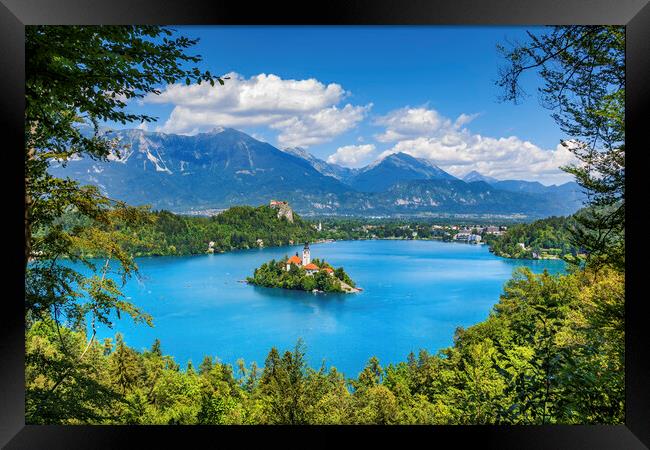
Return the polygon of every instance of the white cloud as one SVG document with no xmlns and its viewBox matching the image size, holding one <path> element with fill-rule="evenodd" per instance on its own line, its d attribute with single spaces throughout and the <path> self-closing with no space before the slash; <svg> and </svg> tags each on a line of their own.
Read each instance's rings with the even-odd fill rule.
<svg viewBox="0 0 650 450">
<path fill-rule="evenodd" d="M 328 163 L 338 164 L 347 167 L 361 167 L 368 163 L 371 155 L 375 148 L 374 144 L 367 144 L 363 145 L 351 145 L 339 147 L 334 154 L 329 155 L 327 159 Z"/>
<path fill-rule="evenodd" d="M 271 125 L 271 127 L 281 130 L 278 140 L 279 144 L 286 146 L 300 146 L 304 147 L 329 141 L 334 137 L 339 135 L 353 128 L 362 120 L 372 105 L 360 106 L 354 106 L 348 104 L 340 109 L 335 106 L 321 110 L 315 113 L 298 117 L 292 117 L 284 121 Z"/>
<path fill-rule="evenodd" d="M 437 111 L 420 107 L 417 108 L 406 107 L 393 111 L 376 119 L 374 124 L 385 126 L 386 128 L 385 132 L 374 137 L 380 142 L 392 142 L 404 139 L 413 138 L 425 135 L 430 135 L 442 128 L 451 126 L 451 121 L 440 115 Z"/>
<path fill-rule="evenodd" d="M 274 74 L 260 74 L 247 79 L 236 73 L 229 73 L 224 85 L 211 86 L 207 83 L 187 85 L 170 85 L 159 95 L 148 95 L 144 101 L 151 103 L 171 103 L 175 106 L 169 118 L 159 130 L 165 132 L 191 134 L 218 126 L 241 127 L 267 126 L 280 131 L 278 142 L 283 145 L 307 146 L 328 141 L 357 125 L 364 117 L 371 105 L 363 106 L 346 105 L 342 107 L 336 106 L 349 94 L 339 84 L 333 83 L 326 85 L 313 78 L 302 80 L 285 80 Z"/>
<path fill-rule="evenodd" d="M 454 122 L 454 127 L 456 128 L 460 128 L 474 120 L 475 118 L 479 116 L 479 114 L 478 113 L 472 114 L 467 114 L 463 113 L 458 116 L 458 117 Z"/>
<path fill-rule="evenodd" d="M 462 126 L 470 122 L 476 115 L 461 114 L 454 122 L 430 110 L 402 108 L 385 115 L 391 120 L 385 120 L 386 130 L 378 138 L 395 141 L 394 145 L 380 154 L 379 159 L 391 153 L 403 152 L 416 157 L 428 159 L 445 170 L 457 176 L 461 176 L 473 170 L 498 179 L 518 179 L 535 180 L 545 183 L 561 183 L 571 180 L 571 176 L 561 171 L 559 167 L 576 161 L 573 155 L 559 144 L 555 149 L 543 149 L 532 143 L 514 136 L 497 138 L 472 133 Z M 401 114 L 405 115 L 401 118 L 397 117 Z M 421 118 L 431 118 L 426 121 Z M 421 134 L 416 134 L 418 128 Z"/>
</svg>

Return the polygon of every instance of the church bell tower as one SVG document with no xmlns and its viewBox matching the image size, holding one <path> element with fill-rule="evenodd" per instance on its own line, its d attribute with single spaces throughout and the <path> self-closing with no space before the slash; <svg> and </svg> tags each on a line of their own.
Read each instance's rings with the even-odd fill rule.
<svg viewBox="0 0 650 450">
<path fill-rule="evenodd" d="M 310 258 L 310 254 L 309 243 L 307 242 L 303 248 L 302 265 L 305 266 L 309 264 L 311 260 Z"/>
</svg>

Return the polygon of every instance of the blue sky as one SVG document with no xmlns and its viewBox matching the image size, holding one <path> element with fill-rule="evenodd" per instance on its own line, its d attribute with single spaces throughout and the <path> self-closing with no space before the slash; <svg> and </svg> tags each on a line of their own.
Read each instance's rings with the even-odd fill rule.
<svg viewBox="0 0 650 450">
<path fill-rule="evenodd" d="M 296 27 L 183 26 L 174 28 L 184 35 L 200 38 L 200 43 L 191 51 L 204 57 L 201 66 L 215 74 L 232 74 L 225 87 L 191 86 L 163 87 L 163 95 L 129 105 L 135 110 L 158 116 L 160 121 L 148 125 L 148 130 L 191 134 L 223 126 L 236 128 L 279 147 L 302 146 L 319 158 L 350 167 L 360 167 L 391 152 L 403 151 L 427 159 L 458 176 L 473 170 L 502 179 L 512 178 L 537 180 L 547 184 L 570 180 L 557 166 L 571 161 L 568 152 L 558 147 L 562 134 L 547 110 L 540 106 L 536 93 L 539 81 L 535 73 L 524 76 L 524 87 L 531 95 L 520 105 L 498 102 L 497 69 L 504 62 L 495 47 L 499 43 L 526 38 L 525 31 L 543 32 L 543 28 L 422 26 Z"/>
</svg>

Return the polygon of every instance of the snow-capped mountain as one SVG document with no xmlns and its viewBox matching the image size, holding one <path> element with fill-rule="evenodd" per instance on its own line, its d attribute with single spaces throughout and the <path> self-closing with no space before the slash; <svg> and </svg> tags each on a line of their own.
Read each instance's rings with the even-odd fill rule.
<svg viewBox="0 0 650 450">
<path fill-rule="evenodd" d="M 67 175 L 86 183 L 96 184 L 106 195 L 134 204 L 150 204 L 155 208 L 179 210 L 225 207 L 236 204 L 252 204 L 268 202 L 270 196 L 290 199 L 296 206 L 303 204 L 312 197 L 325 202 L 328 195 L 345 192 L 350 189 L 334 178 L 323 175 L 303 159 L 282 151 L 234 129 L 222 129 L 190 136 L 131 130 L 119 131 L 108 135 L 119 139 L 123 149 L 117 154 L 111 155 L 108 162 L 99 162 L 88 159 L 68 162 L 67 167 L 57 166 L 50 171 L 57 176 Z"/>
<path fill-rule="evenodd" d="M 109 156 L 108 161 L 96 161 L 89 158 L 78 158 L 50 167 L 54 176 L 68 176 L 86 184 L 95 184 L 107 195 L 134 205 L 149 204 L 155 209 L 166 209 L 178 212 L 224 208 L 238 204 L 263 204 L 272 199 L 288 200 L 299 213 L 372 215 L 449 213 L 504 214 L 522 214 L 538 217 L 548 215 L 569 214 L 580 208 L 579 201 L 569 196 L 540 194 L 512 188 L 508 183 L 499 181 L 490 184 L 480 181 L 468 183 L 447 173 L 431 162 L 402 153 L 392 154 L 362 169 L 347 169 L 324 161 L 299 148 L 281 150 L 234 129 L 222 128 L 191 136 L 132 130 L 122 130 L 108 133 L 108 137 L 117 138 L 120 143 L 120 151 Z"/>
</svg>

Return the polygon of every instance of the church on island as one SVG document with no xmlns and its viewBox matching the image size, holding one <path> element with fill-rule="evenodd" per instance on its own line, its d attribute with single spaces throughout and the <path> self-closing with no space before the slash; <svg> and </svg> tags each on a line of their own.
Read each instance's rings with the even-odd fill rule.
<svg viewBox="0 0 650 450">
<path fill-rule="evenodd" d="M 297 252 L 286 261 L 286 271 L 290 270 L 292 264 L 305 269 L 307 274 L 308 275 L 312 275 L 320 270 L 324 271 L 330 275 L 334 275 L 334 271 L 329 267 L 320 268 L 313 263 L 311 261 L 309 243 L 305 243 L 302 254 L 302 260 Z"/>
</svg>

